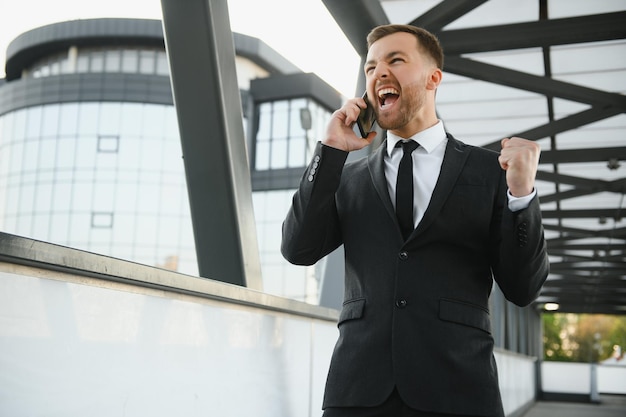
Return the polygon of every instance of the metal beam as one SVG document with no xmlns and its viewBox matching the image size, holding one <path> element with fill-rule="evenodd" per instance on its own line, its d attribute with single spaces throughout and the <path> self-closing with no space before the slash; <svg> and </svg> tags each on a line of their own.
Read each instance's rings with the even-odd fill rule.
<svg viewBox="0 0 626 417">
<path fill-rule="evenodd" d="M 361 56 L 365 56 L 367 52 L 366 41 L 366 35 L 376 26 L 389 23 L 388 17 L 381 5 L 379 0 L 322 0 L 328 10 L 343 31 L 357 53 Z"/>
<path fill-rule="evenodd" d="M 573 190 L 564 191 L 546 195 L 542 195 L 540 198 L 542 204 L 558 201 L 561 201 L 569 199 L 578 197 L 585 196 L 599 192 L 600 191 L 596 191 L 588 189 L 571 189 Z"/>
<path fill-rule="evenodd" d="M 522 132 L 518 132 L 508 136 L 516 136 L 525 138 L 531 140 L 538 140 L 544 138 L 553 136 L 563 132 L 569 131 L 616 115 L 622 113 L 622 109 L 615 107 L 601 107 L 599 106 L 556 120 L 550 122 Z M 498 151 L 500 151 L 500 139 L 482 146 L 486 148 Z"/>
<path fill-rule="evenodd" d="M 595 237 L 625 238 L 626 238 L 626 228 L 622 228 L 598 230 L 591 230 L 569 227 L 558 225 L 553 225 L 544 223 L 544 229 L 547 230 L 556 231 L 570 235 L 569 240 L 576 238 Z M 562 239 L 558 238 L 556 239 L 549 239 L 550 242 L 555 242 Z"/>
<path fill-rule="evenodd" d="M 587 188 L 579 188 L 570 190 L 541 196 L 541 203 L 543 204 L 551 202 L 560 201 L 583 196 L 587 196 L 601 192 L 621 192 L 613 190 L 609 183 L 608 185 L 604 187 L 591 189 Z"/>
<path fill-rule="evenodd" d="M 512 24 L 444 31 L 437 34 L 446 54 L 457 55 L 471 53 L 539 47 L 549 47 L 557 45 L 594 42 L 626 38 L 626 12 L 609 13 L 567 18 L 543 20 Z"/>
<path fill-rule="evenodd" d="M 601 260 L 591 261 L 582 261 L 578 260 L 576 261 L 556 262 L 552 262 L 550 266 L 550 271 L 560 271 L 571 270 L 576 271 L 582 268 L 588 268 L 593 266 L 594 270 L 599 267 L 603 271 L 626 271 L 625 268 L 626 264 L 622 262 L 610 262 Z M 602 275 L 594 275 L 590 274 L 588 278 L 600 279 Z"/>
<path fill-rule="evenodd" d="M 626 161 L 626 147 L 608 147 L 606 148 L 572 149 L 546 150 L 542 151 L 540 157 L 540 164 L 568 163 L 591 162 L 607 162 L 613 158 L 620 160 Z"/>
<path fill-rule="evenodd" d="M 550 224 L 544 223 L 543 226 L 545 230 L 556 231 L 561 233 L 565 233 L 569 235 L 574 236 L 582 238 L 591 236 L 598 231 L 595 230 L 589 230 L 577 228 L 563 226 L 559 224 L 558 225 L 554 224 Z M 552 242 L 556 242 L 557 239 L 548 239 Z"/>
<path fill-rule="evenodd" d="M 556 201 L 561 201 L 566 199 L 589 195 L 601 192 L 612 192 L 621 194 L 626 192 L 626 179 L 621 179 L 610 181 L 591 179 L 543 171 L 538 171 L 536 177 L 537 180 L 559 184 L 575 185 L 577 188 L 551 194 L 541 196 L 541 202 L 546 203 Z"/>
<path fill-rule="evenodd" d="M 554 218 L 558 218 L 562 219 L 567 218 L 604 218 L 621 219 L 626 213 L 622 213 L 620 209 L 580 209 L 576 210 L 572 209 L 573 210 L 542 210 L 542 217 L 547 219 Z"/>
<path fill-rule="evenodd" d="M 615 239 L 623 239 L 614 235 L 612 228 L 611 230 L 593 231 L 589 231 L 588 235 L 580 235 L 574 234 L 570 235 L 566 235 L 556 238 L 547 239 L 548 245 L 568 242 L 572 242 L 580 239 L 593 238 L 604 238 L 612 240 Z"/>
<path fill-rule="evenodd" d="M 161 0 L 166 48 L 168 54 L 174 101 L 178 118 L 200 276 L 261 290 L 262 285 L 260 264 L 252 202 L 251 184 L 242 119 L 242 109 L 236 75 L 234 43 L 226 0 Z"/>
<path fill-rule="evenodd" d="M 510 69 L 458 56 L 446 56 L 445 71 L 479 80 L 532 92 L 547 96 L 560 98 L 602 107 L 615 107 L 621 112 L 626 112 L 626 96 L 616 93 L 611 93 L 553 79 Z"/>
<path fill-rule="evenodd" d="M 538 171 L 536 177 L 539 180 L 563 184 L 568 184 L 587 189 L 591 191 L 602 191 L 607 189 L 609 185 L 608 181 L 593 179 L 591 179 L 574 176 L 545 171 Z"/>
<path fill-rule="evenodd" d="M 620 253 L 626 253 L 626 248 L 623 244 L 613 243 L 606 243 L 591 243 L 579 244 L 581 243 L 573 244 L 569 243 L 553 244 L 550 245 L 550 254 L 555 254 L 559 253 L 568 254 L 572 252 L 579 251 L 588 251 L 599 252 L 612 253 L 612 251 L 617 251 Z"/>
<path fill-rule="evenodd" d="M 557 276 L 561 276 L 562 278 L 546 284 L 544 284 L 546 288 L 563 288 L 576 287 L 582 285 L 588 285 L 591 281 L 587 275 L 567 273 L 567 275 L 558 273 L 556 274 L 551 274 L 551 278 Z M 624 269 L 621 274 L 617 273 L 603 274 L 601 281 L 593 281 L 594 285 L 601 285 L 601 290 L 617 291 L 626 294 L 626 287 L 622 278 L 624 275 Z"/>
</svg>

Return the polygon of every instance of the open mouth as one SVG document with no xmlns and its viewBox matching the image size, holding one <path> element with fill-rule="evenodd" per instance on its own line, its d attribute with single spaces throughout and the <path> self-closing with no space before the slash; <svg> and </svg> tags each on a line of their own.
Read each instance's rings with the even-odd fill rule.
<svg viewBox="0 0 626 417">
<path fill-rule="evenodd" d="M 394 104 L 398 100 L 399 96 L 399 92 L 394 88 L 384 88 L 378 91 L 378 98 L 381 109 L 384 109 Z"/>
</svg>

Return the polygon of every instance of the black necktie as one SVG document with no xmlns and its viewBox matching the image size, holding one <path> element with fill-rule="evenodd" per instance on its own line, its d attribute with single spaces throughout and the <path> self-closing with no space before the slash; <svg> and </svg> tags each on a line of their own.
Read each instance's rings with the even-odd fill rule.
<svg viewBox="0 0 626 417">
<path fill-rule="evenodd" d="M 396 187 L 396 213 L 398 220 L 405 241 L 414 229 L 413 216 L 413 207 L 414 203 L 412 163 L 411 153 L 420 145 L 417 142 L 410 140 L 405 142 L 401 141 L 396 145 L 403 147 L 403 155 L 399 166 Z"/>
</svg>

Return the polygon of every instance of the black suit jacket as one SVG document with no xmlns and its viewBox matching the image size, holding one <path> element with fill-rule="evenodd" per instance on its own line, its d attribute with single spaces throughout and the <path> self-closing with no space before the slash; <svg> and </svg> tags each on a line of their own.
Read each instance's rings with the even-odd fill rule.
<svg viewBox="0 0 626 417">
<path fill-rule="evenodd" d="M 509 301 L 521 306 L 529 304 L 538 295 L 549 269 L 539 204 L 535 197 L 527 209 L 513 213 L 507 207 L 505 172 L 500 167 L 495 152 L 464 144 L 448 134 L 448 142 L 440 174 L 429 205 L 422 220 L 407 241 L 403 240 L 387 188 L 383 163 L 385 143 L 367 158 L 346 164 L 347 153 L 318 143 L 314 157 L 304 175 L 283 225 L 282 254 L 293 264 L 312 265 L 343 243 L 345 252 L 345 297 L 338 324 L 339 336 L 331 360 L 323 406 L 373 406 L 384 402 L 395 385 L 406 403 L 415 409 L 435 412 L 487 416 L 503 416 L 491 331 L 488 301 L 494 278 Z"/>
</svg>

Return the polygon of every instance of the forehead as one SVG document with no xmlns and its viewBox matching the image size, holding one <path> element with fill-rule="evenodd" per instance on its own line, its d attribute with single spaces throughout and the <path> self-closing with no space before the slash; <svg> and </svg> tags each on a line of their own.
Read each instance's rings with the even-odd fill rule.
<svg viewBox="0 0 626 417">
<path fill-rule="evenodd" d="M 415 35 L 405 32 L 398 32 L 386 36 L 374 42 L 368 51 L 367 56 L 367 61 L 374 60 L 380 60 L 392 53 L 414 54 L 418 54 L 418 42 Z"/>
</svg>

